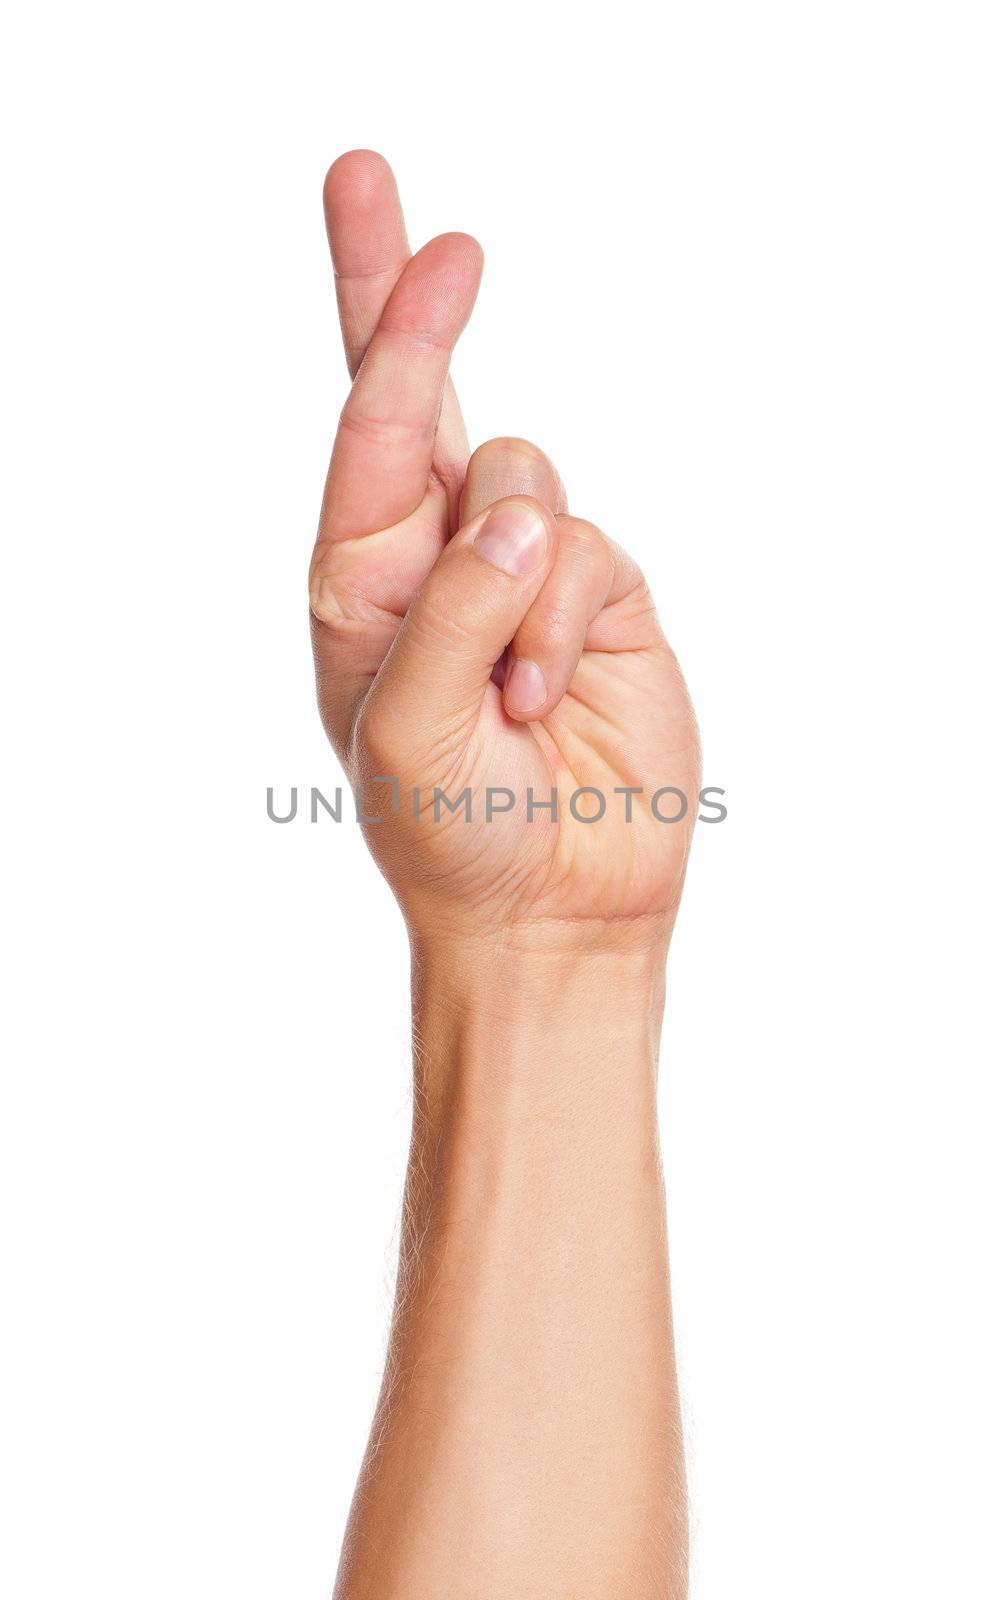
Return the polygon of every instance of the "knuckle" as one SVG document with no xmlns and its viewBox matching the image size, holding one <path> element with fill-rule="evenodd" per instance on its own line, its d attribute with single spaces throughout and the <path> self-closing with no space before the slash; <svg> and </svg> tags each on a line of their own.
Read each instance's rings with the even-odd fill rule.
<svg viewBox="0 0 986 1600">
<path fill-rule="evenodd" d="M 385 771 L 394 760 L 401 747 L 401 738 L 404 719 L 397 716 L 387 702 L 386 698 L 370 692 L 359 711 L 353 735 L 353 745 L 358 767 L 369 773 Z"/>
<path fill-rule="evenodd" d="M 596 560 L 602 555 L 608 556 L 609 547 L 607 539 L 596 525 L 583 519 L 568 517 L 562 522 L 561 535 L 566 547 L 581 557 Z"/>
<path fill-rule="evenodd" d="M 346 621 L 346 613 L 337 594 L 331 578 L 325 571 L 313 564 L 309 577 L 309 605 L 313 618 L 327 628 L 333 629 L 341 622 Z"/>
<path fill-rule="evenodd" d="M 308 573 L 308 593 L 311 615 L 318 622 L 328 628 L 333 628 L 342 620 L 350 616 L 351 612 L 347 605 L 337 558 L 337 547 L 331 542 L 324 540 L 320 532 L 311 555 Z"/>
<path fill-rule="evenodd" d="M 430 592 L 426 584 L 408 615 L 405 624 L 405 630 L 418 644 L 432 651 L 456 650 L 469 642 L 473 635 L 477 620 L 475 604 L 469 604 L 470 596 L 460 592 L 454 605 L 447 593 Z"/>
<path fill-rule="evenodd" d="M 313 569 L 309 581 L 309 604 L 313 631 L 320 646 L 332 654 L 347 653 L 357 646 L 368 630 L 366 620 L 343 585 L 327 571 Z"/>
<path fill-rule="evenodd" d="M 529 613 L 527 624 L 522 630 L 526 643 L 532 644 L 536 641 L 539 647 L 549 654 L 554 654 L 564 646 L 572 630 L 572 619 L 566 607 L 560 603 L 550 600 L 544 600 Z"/>
<path fill-rule="evenodd" d="M 313 563 L 309 579 L 310 623 L 319 693 L 328 703 L 351 682 L 371 682 L 387 652 L 399 625 L 395 615 L 371 604 L 349 582 L 333 571 L 331 558 Z"/>
<path fill-rule="evenodd" d="M 614 547 L 605 535 L 592 523 L 574 519 L 565 527 L 562 536 L 568 561 L 578 570 L 580 581 L 593 590 L 607 591 L 612 586 L 616 571 L 616 557 Z"/>
<path fill-rule="evenodd" d="M 317 545 L 309 571 L 309 605 L 312 616 L 329 637 L 346 640 L 394 628 L 396 621 L 394 615 L 376 603 L 367 592 L 357 570 L 340 557 L 341 545 Z"/>
<path fill-rule="evenodd" d="M 517 436 L 498 436 L 484 442 L 473 452 L 472 461 L 484 464 L 492 458 L 498 459 L 509 458 L 551 466 L 549 458 L 532 442 Z"/>
<path fill-rule="evenodd" d="M 389 449 L 398 449 L 409 444 L 416 444 L 429 437 L 433 429 L 426 424 L 391 417 L 377 416 L 358 410 L 347 404 L 340 415 L 339 424 L 340 431 L 352 434 L 362 441 Z"/>
</svg>

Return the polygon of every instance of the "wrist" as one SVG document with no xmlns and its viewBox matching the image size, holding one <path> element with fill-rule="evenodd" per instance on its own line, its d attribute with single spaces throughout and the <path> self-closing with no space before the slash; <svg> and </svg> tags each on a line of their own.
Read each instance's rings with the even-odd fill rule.
<svg viewBox="0 0 986 1600">
<path fill-rule="evenodd" d="M 601 939 L 579 927 L 543 932 L 506 927 L 476 935 L 411 933 L 412 1001 L 418 1022 L 440 1010 L 508 1038 L 533 1034 L 563 1036 L 568 1043 L 630 1033 L 648 1038 L 663 1008 L 667 939 L 620 937 Z"/>
<path fill-rule="evenodd" d="M 604 1101 L 617 1109 L 638 1102 L 631 1086 L 640 1085 L 650 1103 L 664 996 L 665 946 L 624 941 L 622 946 L 551 941 L 505 930 L 496 938 L 441 940 L 412 937 L 412 985 L 416 1080 L 433 1117 L 481 1115 L 489 1124 L 507 1128 L 512 1119 L 525 1118 L 534 1107 L 553 1119 L 590 1116 Z"/>
</svg>

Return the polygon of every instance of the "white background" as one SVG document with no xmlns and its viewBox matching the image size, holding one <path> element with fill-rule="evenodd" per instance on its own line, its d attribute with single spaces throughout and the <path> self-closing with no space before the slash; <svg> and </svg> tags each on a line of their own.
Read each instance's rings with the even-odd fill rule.
<svg viewBox="0 0 986 1600">
<path fill-rule="evenodd" d="M 320 210 L 323 168 L 347 146 L 381 148 L 398 171 L 414 241 L 462 227 L 485 244 L 487 277 L 454 369 L 474 440 L 509 431 L 533 437 L 559 462 L 574 508 L 632 547 L 647 568 L 700 712 L 708 781 L 727 788 L 727 824 L 699 830 L 672 966 L 660 1092 L 694 1516 L 696 1600 L 983 1596 L 982 1003 L 981 557 L 984 531 L 983 46 L 978 5 L 883 3 L 559 6 L 176 4 L 12 7 L 2 54 L 4 566 L 6 1032 L 1 1135 L 3 1590 L 13 1600 L 92 1594 L 103 1600 L 312 1600 L 326 1595 L 380 1372 L 408 1118 L 408 1023 L 402 926 L 352 824 L 269 824 L 264 789 L 340 782 L 314 713 L 306 622 L 305 569 L 334 421 L 345 392 Z"/>
</svg>

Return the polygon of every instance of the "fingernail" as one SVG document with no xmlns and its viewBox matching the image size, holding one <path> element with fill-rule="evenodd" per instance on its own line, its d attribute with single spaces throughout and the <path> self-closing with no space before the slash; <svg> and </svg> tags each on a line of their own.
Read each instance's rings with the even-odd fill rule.
<svg viewBox="0 0 986 1600">
<path fill-rule="evenodd" d="M 523 504 L 512 504 L 496 507 L 484 522 L 474 540 L 473 548 L 482 557 L 500 570 L 518 577 L 532 574 L 541 564 L 547 552 L 547 535 L 543 519 L 533 508 Z"/>
<path fill-rule="evenodd" d="M 521 658 L 514 661 L 506 685 L 506 696 L 513 710 L 526 713 L 535 711 L 547 700 L 547 688 L 544 676 L 539 666 L 533 661 Z"/>
</svg>

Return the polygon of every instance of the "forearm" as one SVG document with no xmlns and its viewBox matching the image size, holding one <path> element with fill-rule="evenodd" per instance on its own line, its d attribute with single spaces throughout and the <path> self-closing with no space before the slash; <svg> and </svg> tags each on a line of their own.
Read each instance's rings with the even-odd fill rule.
<svg viewBox="0 0 986 1600">
<path fill-rule="evenodd" d="M 668 1284 L 664 1200 L 657 1141 L 654 1077 L 664 963 L 634 953 L 550 956 L 419 950 L 415 970 L 416 1099 L 397 1302 L 385 1386 L 350 1526 L 337 1593 L 343 1600 L 433 1600 L 434 1595 L 589 1600 L 626 1595 L 674 1600 L 685 1593 L 686 1544 L 682 1461 Z"/>
</svg>

